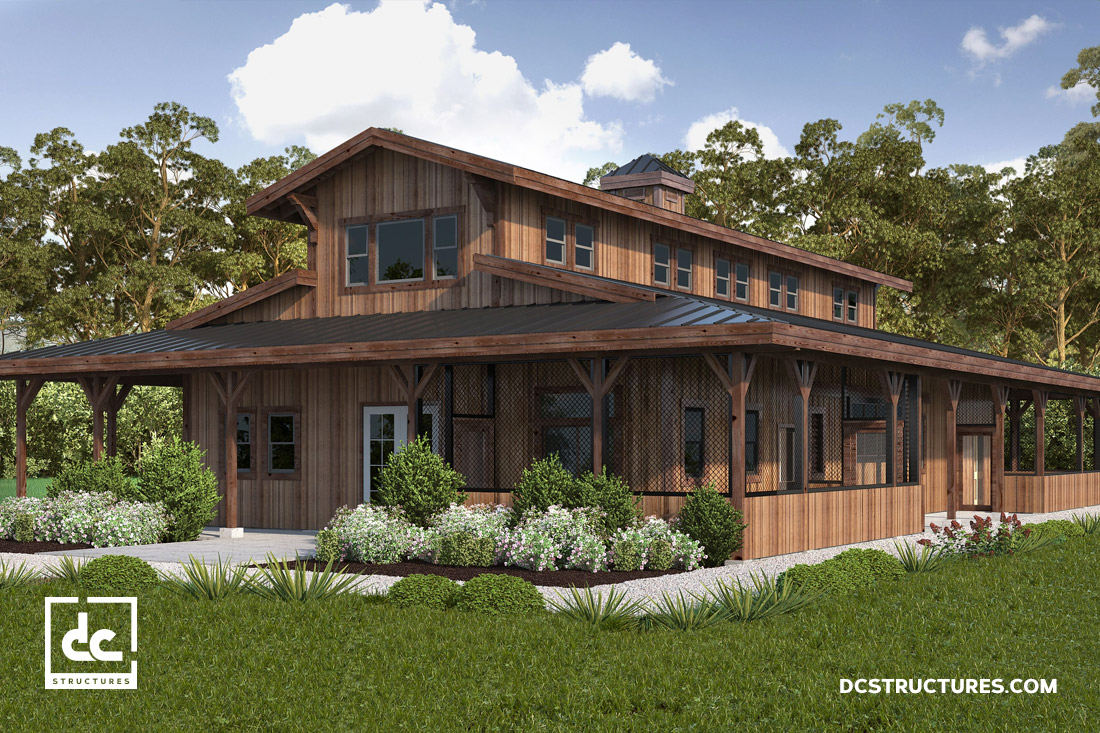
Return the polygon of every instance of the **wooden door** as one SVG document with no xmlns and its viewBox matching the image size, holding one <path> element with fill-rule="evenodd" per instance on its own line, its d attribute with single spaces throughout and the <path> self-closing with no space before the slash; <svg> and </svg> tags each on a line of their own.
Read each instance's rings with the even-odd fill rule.
<svg viewBox="0 0 1100 733">
<path fill-rule="evenodd" d="M 453 430 L 454 442 L 454 468 L 465 477 L 467 490 L 493 490 L 497 488 L 495 478 L 494 423 L 491 418 L 455 418 Z"/>
<path fill-rule="evenodd" d="M 991 498 L 991 436 L 982 434 L 965 434 L 959 436 L 959 450 L 961 469 L 960 501 L 962 508 L 972 510 L 990 510 L 992 505 Z"/>
</svg>

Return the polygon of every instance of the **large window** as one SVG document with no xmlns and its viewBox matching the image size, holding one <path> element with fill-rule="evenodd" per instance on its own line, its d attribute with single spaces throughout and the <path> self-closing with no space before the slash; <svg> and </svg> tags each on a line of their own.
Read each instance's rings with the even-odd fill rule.
<svg viewBox="0 0 1100 733">
<path fill-rule="evenodd" d="M 683 433 L 684 439 L 684 471 L 687 476 L 695 478 L 703 476 L 704 464 L 704 412 L 703 408 L 690 407 L 685 408 Z"/>
<path fill-rule="evenodd" d="M 545 216 L 545 259 L 547 263 L 592 271 L 595 267 L 595 227 L 589 224 L 578 223 L 559 216 Z"/>
<path fill-rule="evenodd" d="M 691 290 L 692 286 L 692 251 L 680 248 L 677 251 L 676 263 L 677 261 L 677 287 L 681 289 Z"/>
<path fill-rule="evenodd" d="M 839 287 L 833 287 L 833 304 L 832 315 L 833 319 L 839 321 L 843 320 L 845 311 L 845 292 L 843 288 Z"/>
<path fill-rule="evenodd" d="M 281 412 L 268 414 L 268 457 L 270 473 L 293 473 L 297 471 L 298 465 L 298 445 L 297 414 L 289 412 Z"/>
<path fill-rule="evenodd" d="M 798 311 L 799 287 L 799 279 L 797 276 L 789 275 L 786 278 L 786 309 L 793 311 Z"/>
<path fill-rule="evenodd" d="M 715 263 L 716 283 L 716 293 L 719 297 L 728 298 L 730 295 L 730 261 L 722 258 L 718 258 Z"/>
<path fill-rule="evenodd" d="M 749 289 L 750 269 L 748 264 L 738 262 L 736 265 L 735 271 L 736 275 L 736 285 L 735 296 L 737 300 L 744 301 L 748 301 L 749 297 Z"/>
<path fill-rule="evenodd" d="M 237 455 L 237 472 L 250 472 L 253 468 L 252 446 L 253 442 L 253 415 L 249 413 L 238 413 L 236 431 Z"/>
<path fill-rule="evenodd" d="M 377 244 L 377 283 L 424 280 L 425 244 L 425 223 L 422 218 L 400 221 L 380 222 L 376 228 Z"/>
<path fill-rule="evenodd" d="M 458 236 L 457 225 L 458 217 L 454 215 L 434 217 L 433 224 L 433 241 L 434 275 L 435 279 L 450 279 L 458 276 Z"/>
<path fill-rule="evenodd" d="M 666 244 L 654 243 L 654 283 L 667 286 L 670 285 L 670 269 L 671 265 L 670 258 L 671 248 Z"/>
<path fill-rule="evenodd" d="M 346 226 L 345 233 L 347 269 L 346 282 L 348 286 L 396 285 L 455 279 L 459 276 L 459 215 L 443 213 L 438 215 L 372 221 L 354 220 Z"/>
<path fill-rule="evenodd" d="M 847 321 L 851 323 L 857 322 L 858 314 L 858 302 L 859 298 L 857 290 L 846 290 L 842 287 L 836 286 L 833 289 L 833 308 L 832 312 L 834 320 L 843 321 L 847 316 Z"/>
<path fill-rule="evenodd" d="M 854 323 L 857 321 L 858 311 L 858 291 L 852 290 L 848 292 L 847 317 L 849 322 Z"/>
</svg>

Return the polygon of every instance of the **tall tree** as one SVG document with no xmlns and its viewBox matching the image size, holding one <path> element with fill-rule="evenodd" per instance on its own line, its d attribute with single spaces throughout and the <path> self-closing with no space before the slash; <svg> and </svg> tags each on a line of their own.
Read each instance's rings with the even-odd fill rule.
<svg viewBox="0 0 1100 733">
<path fill-rule="evenodd" d="M 0 146 L 0 172 L 7 168 L 7 174 L 0 178 L 0 354 L 20 348 L 26 337 L 25 315 L 39 305 L 43 296 L 50 264 L 47 251 L 38 245 L 45 231 L 41 215 L 42 201 L 25 182 L 21 159 L 13 149 Z"/>
<path fill-rule="evenodd" d="M 1095 92 L 1098 101 L 1092 106 L 1091 110 L 1094 117 L 1100 116 L 1100 45 L 1083 49 L 1079 52 L 1077 58 L 1078 66 L 1068 71 L 1061 79 L 1061 88 L 1068 90 L 1083 82 L 1091 86 Z"/>
</svg>

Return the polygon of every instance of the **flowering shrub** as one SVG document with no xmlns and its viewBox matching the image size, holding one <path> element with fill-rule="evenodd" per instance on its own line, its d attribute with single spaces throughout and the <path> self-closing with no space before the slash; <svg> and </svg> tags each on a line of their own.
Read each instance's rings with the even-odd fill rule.
<svg viewBox="0 0 1100 733">
<path fill-rule="evenodd" d="M 529 509 L 521 518 L 516 527 L 503 533 L 497 548 L 498 562 L 506 566 L 513 565 L 533 570 L 579 569 L 593 572 L 606 571 L 608 567 L 608 552 L 598 532 L 598 515 L 590 509 L 566 509 L 553 504 L 544 513 L 535 508 Z"/>
<path fill-rule="evenodd" d="M 68 543 L 84 543 L 99 547 L 141 545 L 161 542 L 172 520 L 161 503 L 144 503 L 119 500 L 109 493 L 62 492 L 55 497 L 39 498 L 9 498 L 0 503 L 0 537 L 11 539 L 15 538 L 16 519 L 19 514 L 29 515 L 33 521 L 33 536 L 35 541 Z"/>
<path fill-rule="evenodd" d="M 660 518 L 651 516 L 638 526 L 621 530 L 611 537 L 611 544 L 614 548 L 620 543 L 628 543 L 637 549 L 640 554 L 640 562 L 637 569 L 656 569 L 649 564 L 656 543 L 665 542 L 672 551 L 672 567 L 677 569 L 694 570 L 700 567 L 706 558 L 703 546 L 685 533 L 676 530 L 667 522 Z"/>
<path fill-rule="evenodd" d="M 926 538 L 916 541 L 922 545 L 932 547 L 942 547 L 946 553 L 970 556 L 988 556 L 1006 554 L 1014 554 L 1022 539 L 1031 535 L 1031 529 L 1023 525 L 1015 514 L 1008 516 L 1002 512 L 999 523 L 994 527 L 991 518 L 984 518 L 976 514 L 970 524 L 970 531 L 965 530 L 962 524 L 955 520 L 945 527 L 929 524 L 935 539 Z"/>
<path fill-rule="evenodd" d="M 338 510 L 325 530 L 335 534 L 339 560 L 375 564 L 390 564 L 400 562 L 407 557 L 422 531 L 411 524 L 400 509 L 369 504 L 362 504 L 350 511 L 345 507 Z"/>
<path fill-rule="evenodd" d="M 439 563 L 444 539 L 462 534 L 478 539 L 491 539 L 495 548 L 502 534 L 512 520 L 512 509 L 503 506 L 486 504 L 471 506 L 452 504 L 431 519 L 428 527 L 418 532 L 408 552 L 410 559 L 418 559 L 433 563 Z"/>
</svg>

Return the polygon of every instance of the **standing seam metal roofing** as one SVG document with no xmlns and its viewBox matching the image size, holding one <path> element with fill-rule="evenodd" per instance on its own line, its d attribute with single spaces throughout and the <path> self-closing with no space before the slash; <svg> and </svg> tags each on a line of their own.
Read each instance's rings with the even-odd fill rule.
<svg viewBox="0 0 1100 733">
<path fill-rule="evenodd" d="M 669 166 L 651 154 L 644 154 L 611 172 L 608 176 L 621 176 L 641 173 L 660 172 L 665 172 L 685 179 L 689 178 L 682 173 Z"/>
</svg>

